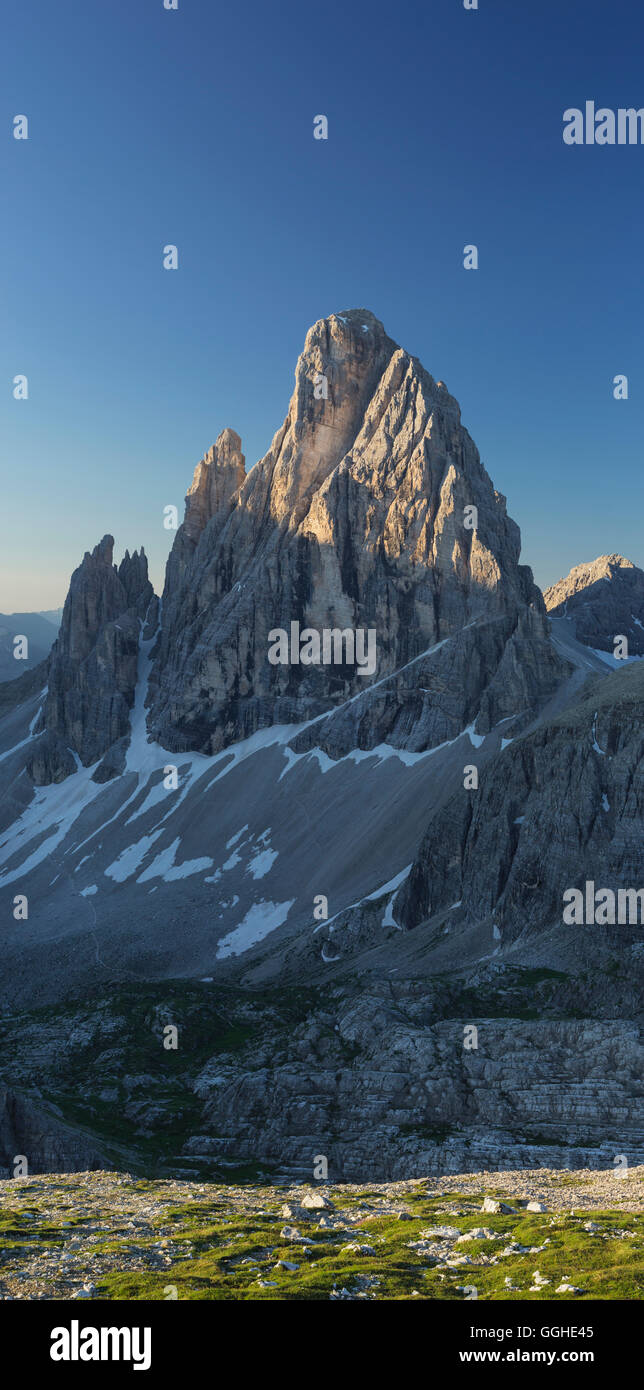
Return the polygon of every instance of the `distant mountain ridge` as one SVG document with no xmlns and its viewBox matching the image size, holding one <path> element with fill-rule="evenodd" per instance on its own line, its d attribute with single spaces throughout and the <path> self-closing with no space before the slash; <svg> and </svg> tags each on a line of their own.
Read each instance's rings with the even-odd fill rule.
<svg viewBox="0 0 644 1390">
<path fill-rule="evenodd" d="M 22 612 L 8 614 L 0 614 L 0 682 L 15 680 L 27 671 L 31 670 L 48 656 L 56 636 L 58 624 L 55 618 L 56 609 L 48 613 Z M 28 639 L 28 654 L 26 658 L 15 656 L 15 639 L 22 635 Z"/>
<path fill-rule="evenodd" d="M 598 557 L 595 561 L 576 565 L 566 577 L 544 591 L 544 601 L 551 617 L 565 616 L 574 620 L 577 638 L 592 648 L 612 653 L 616 636 L 626 636 L 630 655 L 644 655 L 644 571 L 622 556 L 615 554 Z"/>
</svg>

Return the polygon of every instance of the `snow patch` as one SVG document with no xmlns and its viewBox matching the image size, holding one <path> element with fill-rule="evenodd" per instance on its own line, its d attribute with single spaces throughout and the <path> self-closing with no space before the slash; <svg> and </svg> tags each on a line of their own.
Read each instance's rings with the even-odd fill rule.
<svg viewBox="0 0 644 1390">
<path fill-rule="evenodd" d="M 596 734 L 597 719 L 598 715 L 595 711 L 592 729 L 593 742 L 592 746 L 594 751 L 595 751 L 602 756 L 605 756 L 605 750 L 602 750 L 597 741 Z"/>
<path fill-rule="evenodd" d="M 176 855 L 182 841 L 178 836 L 171 845 L 156 855 L 152 863 L 137 879 L 138 883 L 146 882 L 155 877 L 160 877 L 167 883 L 182 879 L 212 867 L 213 863 L 212 859 L 205 857 L 192 860 L 186 860 L 180 864 L 175 863 Z"/>
<path fill-rule="evenodd" d="M 44 706 L 40 705 L 36 713 L 30 722 L 28 734 L 25 738 L 11 748 L 0 755 L 0 762 L 10 757 L 11 755 L 27 745 L 34 738 L 34 729 Z M 47 693 L 47 686 L 40 695 L 41 700 Z"/>
<path fill-rule="evenodd" d="M 250 828 L 247 822 L 243 827 L 230 838 L 226 843 L 226 848 L 228 849 L 233 847 L 237 842 L 245 831 Z"/>
<path fill-rule="evenodd" d="M 124 882 L 137 871 L 151 846 L 160 836 L 162 832 L 159 828 L 123 850 L 114 862 L 105 869 L 105 875 L 120 883 Z"/>
<path fill-rule="evenodd" d="M 0 875 L 0 884 L 5 885 L 25 875 L 50 856 L 54 850 L 65 838 L 74 823 L 95 798 L 105 792 L 105 787 L 91 781 L 96 764 L 84 769 L 77 759 L 78 772 L 62 782 L 38 788 L 32 801 L 20 817 L 16 820 L 7 836 L 0 845 L 0 864 L 5 864 L 27 844 L 46 831 L 51 832 L 17 868 Z"/>
<path fill-rule="evenodd" d="M 278 927 L 282 925 L 295 901 L 293 899 L 286 902 L 278 903 L 263 901 L 252 906 L 247 912 L 239 925 L 219 942 L 216 953 L 218 960 L 243 953 L 262 940 Z"/>
<path fill-rule="evenodd" d="M 266 848 L 255 856 L 248 865 L 246 872 L 252 875 L 255 880 L 259 880 L 267 875 L 278 856 L 278 851 L 276 851 Z"/>
</svg>

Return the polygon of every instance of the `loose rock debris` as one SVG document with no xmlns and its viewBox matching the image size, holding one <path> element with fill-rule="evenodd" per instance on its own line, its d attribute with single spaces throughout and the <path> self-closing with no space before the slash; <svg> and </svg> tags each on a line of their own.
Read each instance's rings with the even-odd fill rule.
<svg viewBox="0 0 644 1390">
<path fill-rule="evenodd" d="M 644 1296 L 644 1168 L 633 1168 L 624 1179 L 609 1171 L 560 1172 L 547 1170 L 451 1175 L 438 1180 L 316 1187 L 218 1183 L 141 1179 L 127 1174 L 96 1172 L 38 1176 L 0 1181 L 0 1299 L 19 1299 L 352 1299 L 461 1298 L 473 1296 L 490 1299 L 637 1298 Z M 461 1268 L 467 1267 L 467 1285 L 457 1282 Z"/>
</svg>

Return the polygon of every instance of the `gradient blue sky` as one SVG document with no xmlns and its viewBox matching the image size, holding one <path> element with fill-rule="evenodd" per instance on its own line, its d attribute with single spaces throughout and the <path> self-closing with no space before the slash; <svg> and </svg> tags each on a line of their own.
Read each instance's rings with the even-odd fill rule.
<svg viewBox="0 0 644 1390">
<path fill-rule="evenodd" d="M 478 12 L 465 12 L 461 0 L 343 0 L 222 3 L 185 0 L 171 13 L 155 0 L 25 0 L 5 18 L 1 72 L 5 135 L 0 144 L 4 215 L 0 237 L 3 320 L 0 412 L 4 537 L 0 558 L 0 612 L 62 604 L 71 570 L 107 530 L 116 536 L 117 555 L 144 542 L 157 588 L 172 535 L 162 527 L 162 508 L 182 501 L 196 462 L 226 424 L 240 431 L 249 467 L 265 452 L 287 409 L 296 357 L 313 320 L 348 307 L 366 307 L 460 399 L 463 418 L 523 534 L 523 558 L 545 586 L 580 561 L 617 550 L 644 565 L 642 459 L 644 392 L 642 309 L 644 146 L 568 148 L 562 142 L 562 112 L 589 99 L 607 107 L 644 106 L 643 21 L 631 1 L 481 0 Z M 462 269 L 462 247 L 471 241 L 481 248 L 478 273 Z M 29 375 L 30 401 L 14 402 L 11 381 L 18 372 Z M 621 371 L 629 375 L 630 399 L 616 403 L 611 380 Z M 162 270 L 162 246 L 179 245 L 180 271 Z M 30 141 L 12 139 L 13 115 L 29 116 Z M 328 115 L 329 141 L 313 140 L 313 116 Z"/>
</svg>

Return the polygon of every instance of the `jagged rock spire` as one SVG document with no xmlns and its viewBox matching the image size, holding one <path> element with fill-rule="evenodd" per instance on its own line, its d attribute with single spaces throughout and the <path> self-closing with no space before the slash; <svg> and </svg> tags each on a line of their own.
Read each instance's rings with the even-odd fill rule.
<svg viewBox="0 0 644 1390">
<path fill-rule="evenodd" d="M 364 680 L 347 670 L 268 665 L 268 632 L 296 620 L 309 627 L 374 627 L 379 641 L 378 679 L 390 674 L 437 643 L 481 621 L 496 622 L 485 653 L 470 654 L 474 670 L 463 706 L 446 719 L 437 699 L 432 715 L 421 712 L 422 699 L 401 718 L 409 737 L 433 741 L 452 733 L 465 709 L 478 704 L 510 640 L 525 644 L 527 624 L 542 655 L 521 675 L 519 660 L 507 657 L 505 689 L 487 697 L 485 719 L 492 719 L 513 700 L 529 709 L 555 678 L 541 597 L 527 568 L 519 564 L 520 534 L 486 472 L 449 391 L 387 335 L 380 321 L 366 309 L 355 309 L 319 320 L 307 333 L 288 413 L 268 452 L 203 525 L 208 479 L 200 469 L 194 485 L 197 543 L 191 533 L 191 506 L 167 566 L 162 627 L 151 684 L 151 727 L 170 747 L 197 747 L 208 752 L 264 724 L 322 713 L 365 687 Z M 362 735 L 369 740 L 379 732 L 368 718 Z"/>
<path fill-rule="evenodd" d="M 49 660 L 48 691 L 42 722 L 44 736 L 37 744 L 30 762 L 31 774 L 38 783 L 57 781 L 74 770 L 74 753 L 85 766 L 95 762 L 118 740 L 126 734 L 136 684 L 140 624 L 153 597 L 144 551 L 126 553 L 118 569 L 113 563 L 114 538 L 107 533 L 92 551 L 86 551 L 81 565 L 73 572 L 58 635 Z"/>
<path fill-rule="evenodd" d="M 234 430 L 227 428 L 220 433 L 215 443 L 206 453 L 195 469 L 193 480 L 186 496 L 186 509 L 184 523 L 185 536 L 190 540 L 196 542 L 210 518 L 225 507 L 245 479 L 245 461 L 241 446 L 241 438 Z"/>
</svg>

